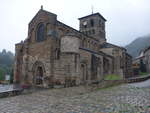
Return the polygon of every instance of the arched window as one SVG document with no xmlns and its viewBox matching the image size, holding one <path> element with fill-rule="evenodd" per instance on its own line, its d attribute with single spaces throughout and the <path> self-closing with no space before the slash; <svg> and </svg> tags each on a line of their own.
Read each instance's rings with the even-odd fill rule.
<svg viewBox="0 0 150 113">
<path fill-rule="evenodd" d="M 89 49 L 90 47 L 90 41 L 88 41 L 87 46 Z"/>
<path fill-rule="evenodd" d="M 60 59 L 60 49 L 58 48 L 56 48 L 55 53 L 55 59 L 58 60 Z"/>
<path fill-rule="evenodd" d="M 82 41 L 82 47 L 86 47 L 86 42 L 85 37 Z"/>
<path fill-rule="evenodd" d="M 37 36 L 36 40 L 39 42 L 44 40 L 45 38 L 45 34 L 44 36 L 45 31 L 44 28 L 44 24 L 42 23 L 40 24 L 39 25 L 37 29 L 37 35 L 36 38 Z"/>
<path fill-rule="evenodd" d="M 50 24 L 48 22 L 46 25 L 46 35 L 48 35 L 48 31 L 50 30 Z"/>
<path fill-rule="evenodd" d="M 106 24 L 102 23 L 102 30 L 105 30 L 105 25 Z"/>
<path fill-rule="evenodd" d="M 81 42 L 81 46 L 84 47 L 84 39 L 85 41 L 84 37 Z"/>
<path fill-rule="evenodd" d="M 94 20 L 92 18 L 90 21 L 91 27 L 94 27 Z"/>
</svg>

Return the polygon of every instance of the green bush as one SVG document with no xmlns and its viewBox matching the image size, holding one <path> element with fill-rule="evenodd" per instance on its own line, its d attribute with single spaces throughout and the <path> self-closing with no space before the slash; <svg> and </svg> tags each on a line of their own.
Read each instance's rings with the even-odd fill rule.
<svg viewBox="0 0 150 113">
<path fill-rule="evenodd" d="M 122 79 L 120 75 L 110 74 L 111 75 L 106 75 L 104 79 L 107 80 L 121 80 Z"/>
</svg>

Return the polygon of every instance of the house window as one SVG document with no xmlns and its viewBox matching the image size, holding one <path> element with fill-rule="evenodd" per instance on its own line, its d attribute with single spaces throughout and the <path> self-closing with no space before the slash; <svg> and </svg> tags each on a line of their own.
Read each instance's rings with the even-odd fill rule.
<svg viewBox="0 0 150 113">
<path fill-rule="evenodd" d="M 39 42 L 44 40 L 45 39 L 44 32 L 45 34 L 44 28 L 44 24 L 43 23 L 39 24 L 39 25 L 37 29 L 37 36 L 36 40 Z"/>
</svg>

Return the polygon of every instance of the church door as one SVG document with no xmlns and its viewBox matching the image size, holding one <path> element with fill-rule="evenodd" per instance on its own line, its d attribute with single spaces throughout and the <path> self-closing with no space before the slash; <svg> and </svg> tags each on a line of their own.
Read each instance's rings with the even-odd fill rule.
<svg viewBox="0 0 150 113">
<path fill-rule="evenodd" d="M 36 75 L 34 76 L 36 76 L 35 79 L 35 84 L 38 85 L 42 85 L 43 83 L 43 71 L 42 67 L 38 66 L 40 67 L 37 67 Z"/>
<path fill-rule="evenodd" d="M 32 69 L 33 73 L 33 83 L 36 87 L 37 86 L 43 87 L 46 82 L 44 79 L 46 78 L 44 78 L 46 75 L 45 68 L 42 62 L 36 61 L 38 62 L 35 62 Z"/>
</svg>

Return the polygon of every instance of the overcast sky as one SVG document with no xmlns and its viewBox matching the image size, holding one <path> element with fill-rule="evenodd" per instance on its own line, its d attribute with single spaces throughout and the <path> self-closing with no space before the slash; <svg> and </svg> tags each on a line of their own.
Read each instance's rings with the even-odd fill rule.
<svg viewBox="0 0 150 113">
<path fill-rule="evenodd" d="M 136 38 L 145 35 L 150 34 L 150 0 L 0 0 L 0 26 L 1 24 L 0 31 L 0 51 L 4 48 L 13 52 L 14 52 L 15 47 L 15 43 L 17 43 L 23 40 L 27 37 L 28 24 L 33 17 L 38 11 L 43 4 L 44 9 L 53 13 L 57 14 L 58 18 L 58 20 L 66 24 L 75 28 L 75 29 L 79 29 L 79 25 L 78 18 L 81 17 L 91 14 L 92 10 L 91 11 L 91 6 L 95 7 L 94 8 L 94 13 L 98 12 L 102 14 L 107 20 L 106 25 L 106 31 L 107 41 L 112 43 L 115 44 L 123 46 L 129 43 L 135 39 Z"/>
</svg>

